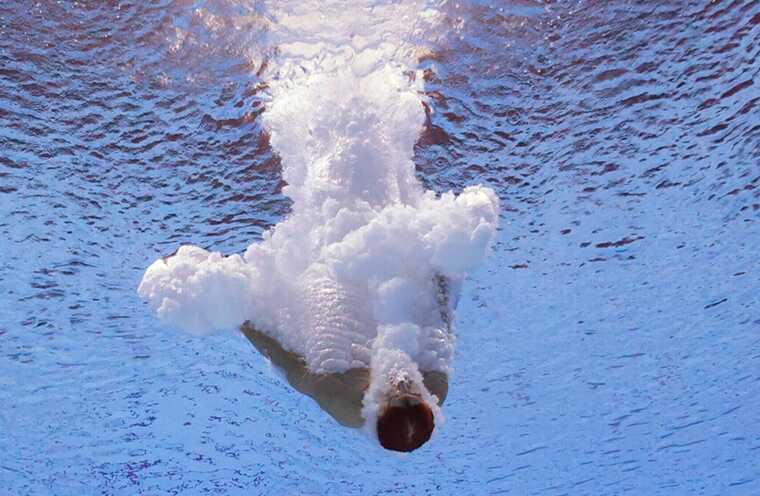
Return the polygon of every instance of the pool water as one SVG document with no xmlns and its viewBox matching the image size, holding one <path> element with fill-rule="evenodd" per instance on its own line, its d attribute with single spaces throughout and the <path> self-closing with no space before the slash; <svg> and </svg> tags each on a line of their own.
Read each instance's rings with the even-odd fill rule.
<svg viewBox="0 0 760 496">
<path fill-rule="evenodd" d="M 760 495 L 760 295 L 760 1 L 443 1 L 446 32 L 422 61 L 431 113 L 414 151 L 419 179 L 439 193 L 485 183 L 497 192 L 503 204 L 499 237 L 488 262 L 467 279 L 457 315 L 458 340 L 444 425 L 429 444 L 407 457 L 385 452 L 357 432 L 340 427 L 307 398 L 292 391 L 242 336 L 226 333 L 196 337 L 161 326 L 135 291 L 150 262 L 186 243 L 237 254 L 288 213 L 279 160 L 259 117 L 267 103 L 268 25 L 273 21 L 263 3 L 231 0 L 168 0 L 149 2 L 6 2 L 0 5 L 0 471 L 0 494 L 529 494 Z"/>
</svg>

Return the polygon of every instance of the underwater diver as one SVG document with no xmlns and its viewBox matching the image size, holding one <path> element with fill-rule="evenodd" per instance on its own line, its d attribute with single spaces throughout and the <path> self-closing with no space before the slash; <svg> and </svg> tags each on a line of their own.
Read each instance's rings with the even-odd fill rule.
<svg viewBox="0 0 760 496">
<path fill-rule="evenodd" d="M 241 330 L 261 354 L 268 358 L 274 366 L 281 370 L 291 386 L 298 391 L 314 399 L 320 407 L 342 425 L 353 428 L 361 428 L 366 424 L 362 411 L 364 402 L 371 380 L 371 369 L 367 367 L 351 368 L 342 372 L 316 373 L 309 369 L 305 357 L 287 350 L 276 340 L 254 327 L 249 321 L 241 325 Z M 384 386 L 379 401 L 379 409 L 375 428 L 379 442 L 385 449 L 403 452 L 410 452 L 420 447 L 429 440 L 435 427 L 434 414 L 429 402 L 431 397 L 441 407 L 448 393 L 448 377 L 445 372 L 434 370 L 421 370 L 422 385 L 407 377 L 402 377 Z M 444 276 L 436 275 L 433 282 L 437 292 L 436 298 L 441 318 L 447 332 L 452 333 L 452 314 L 455 304 L 450 283 Z"/>
</svg>

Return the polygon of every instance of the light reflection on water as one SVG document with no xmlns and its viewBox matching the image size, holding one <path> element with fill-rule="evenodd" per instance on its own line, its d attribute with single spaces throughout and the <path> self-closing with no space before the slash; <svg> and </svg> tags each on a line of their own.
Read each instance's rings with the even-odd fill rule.
<svg viewBox="0 0 760 496">
<path fill-rule="evenodd" d="M 758 2 L 462 2 L 446 7 L 453 35 L 425 62 L 433 112 L 418 145 L 416 162 L 422 179 L 439 191 L 487 181 L 505 202 L 500 240 L 491 262 L 468 282 L 459 316 L 460 338 L 445 427 L 427 448 L 409 457 L 388 456 L 351 431 L 338 427 L 308 400 L 292 393 L 240 337 L 216 336 L 198 339 L 161 329 L 133 293 L 146 265 L 183 242 L 230 252 L 241 251 L 287 211 L 276 159 L 257 118 L 264 105 L 260 70 L 266 60 L 262 6 L 221 0 L 191 3 L 169 0 L 148 5 L 116 2 L 71 4 L 10 2 L 0 7 L 0 226 L 4 240 L 0 257 L 0 449 L 0 491 L 12 494 L 303 493 L 623 494 L 757 494 L 760 490 L 760 435 L 758 431 L 760 335 L 757 253 L 760 246 L 760 126 L 757 91 L 760 9 Z"/>
</svg>

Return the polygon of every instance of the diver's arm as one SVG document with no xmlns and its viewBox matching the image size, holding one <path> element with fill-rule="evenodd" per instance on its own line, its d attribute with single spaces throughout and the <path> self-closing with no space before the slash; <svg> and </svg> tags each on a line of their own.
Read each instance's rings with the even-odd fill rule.
<svg viewBox="0 0 760 496">
<path fill-rule="evenodd" d="M 459 287 L 449 278 L 441 274 L 435 274 L 433 279 L 436 289 L 436 297 L 441 318 L 445 326 L 445 330 L 449 333 L 453 333 L 454 316 L 453 313 L 457 305 Z M 429 392 L 437 397 L 439 406 L 443 404 L 448 394 L 448 374 L 440 371 L 421 371 L 423 376 L 423 381 L 425 386 Z"/>
<path fill-rule="evenodd" d="M 446 373 L 439 371 L 422 371 L 423 382 L 428 391 L 437 397 L 439 406 L 442 406 L 448 394 L 448 376 Z"/>
<path fill-rule="evenodd" d="M 274 339 L 253 327 L 250 322 L 246 322 L 240 329 L 262 355 L 266 356 L 272 363 L 283 371 L 288 382 L 294 389 L 313 398 L 319 405 L 323 409 L 344 426 L 359 428 L 363 425 L 364 420 L 361 414 L 363 395 L 369 383 L 369 370 L 356 368 L 341 373 L 315 374 L 309 370 L 303 357 L 295 353 L 287 351 Z"/>
<path fill-rule="evenodd" d="M 436 291 L 436 298 L 439 308 L 440 316 L 448 331 L 453 333 L 454 316 L 454 312 L 457 306 L 460 294 L 462 281 L 457 279 L 452 279 L 441 274 L 437 273 L 433 276 L 433 280 Z"/>
<path fill-rule="evenodd" d="M 341 424 L 348 427 L 359 428 L 363 426 L 364 420 L 362 415 L 363 397 L 369 383 L 369 369 L 363 368 L 354 368 L 338 373 L 312 375 L 314 379 L 310 396 L 326 411 Z"/>
<path fill-rule="evenodd" d="M 311 395 L 311 388 L 310 373 L 304 359 L 296 353 L 290 352 L 286 350 L 274 339 L 257 329 L 249 322 L 245 322 L 241 327 L 241 331 L 251 342 L 260 353 L 269 359 L 272 363 L 283 371 L 289 383 L 297 390 L 304 394 Z"/>
</svg>

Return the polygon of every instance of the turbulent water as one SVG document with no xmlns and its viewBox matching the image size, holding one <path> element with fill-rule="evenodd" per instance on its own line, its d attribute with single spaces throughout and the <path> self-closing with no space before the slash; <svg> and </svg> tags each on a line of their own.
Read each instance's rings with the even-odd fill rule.
<svg viewBox="0 0 760 496">
<path fill-rule="evenodd" d="M 283 192 L 292 202 L 290 213 L 239 256 L 210 252 L 199 247 L 183 246 L 173 255 L 157 259 L 146 271 L 138 290 L 163 322 L 197 333 L 226 329 L 236 333 L 245 321 L 273 337 L 287 349 L 300 355 L 313 373 L 341 373 L 353 368 L 370 369 L 371 383 L 363 396 L 362 413 L 369 436 L 374 439 L 376 420 L 384 399 L 402 382 L 412 384 L 433 408 L 438 426 L 444 421 L 437 403 L 423 383 L 423 371 L 450 372 L 454 337 L 448 316 L 453 309 L 440 307 L 440 281 L 444 281 L 447 301 L 458 299 L 463 279 L 484 260 L 495 240 L 499 214 L 498 198 L 492 189 L 478 185 L 466 188 L 459 195 L 424 190 L 415 173 L 414 147 L 425 120 L 424 74 L 417 68 L 418 58 L 430 50 L 421 36 L 435 33 L 443 16 L 434 3 L 421 0 L 401 2 L 321 1 L 318 16 L 311 5 L 298 2 L 270 2 L 264 8 L 274 20 L 268 38 L 277 55 L 269 60 L 267 103 L 263 121 L 282 164 Z"/>
<path fill-rule="evenodd" d="M 760 267 L 760 95 L 759 88 L 760 2 L 669 1 L 441 2 L 435 29 L 415 33 L 430 50 L 418 55 L 427 106 L 413 156 L 419 181 L 438 192 L 486 183 L 501 199 L 501 227 L 491 258 L 465 282 L 457 316 L 458 341 L 444 428 L 423 449 L 405 458 L 391 455 L 329 419 L 312 401 L 291 391 L 242 337 L 227 333 L 197 338 L 161 327 L 134 292 L 148 264 L 187 243 L 226 253 L 241 253 L 294 208 L 283 192 L 283 169 L 260 114 L 271 105 L 272 74 L 280 54 L 271 45 L 278 14 L 255 2 L 166 0 L 162 2 L 6 2 L 0 5 L 0 233 L 0 494 L 325 494 L 759 494 L 760 490 Z"/>
</svg>

